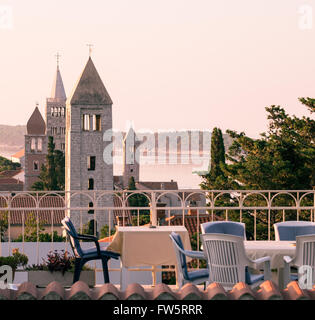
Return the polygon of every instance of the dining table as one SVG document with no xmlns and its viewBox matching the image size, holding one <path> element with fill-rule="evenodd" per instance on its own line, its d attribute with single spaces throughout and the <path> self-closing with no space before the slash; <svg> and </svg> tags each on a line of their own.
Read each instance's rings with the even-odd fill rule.
<svg viewBox="0 0 315 320">
<path fill-rule="evenodd" d="M 277 269 L 278 283 L 279 289 L 284 289 L 284 262 L 283 257 L 286 256 L 294 257 L 296 250 L 296 242 L 294 241 L 250 241 L 244 241 L 245 251 L 249 259 L 254 260 L 265 256 L 269 256 L 271 260 L 270 261 L 270 265 L 271 269 Z"/>
<path fill-rule="evenodd" d="M 143 268 L 139 269 L 135 269 L 135 267 L 151 266 L 152 274 L 152 286 L 156 285 L 156 271 L 162 271 L 162 269 L 158 269 L 159 266 L 171 266 L 176 265 L 176 255 L 169 235 L 174 231 L 180 235 L 185 250 L 191 250 L 191 245 L 188 230 L 183 226 L 158 226 L 154 227 L 146 226 L 117 226 L 112 242 L 109 244 L 106 250 L 115 252 L 120 254 L 121 265 L 120 282 L 121 288 L 123 285 L 123 278 L 124 268 L 133 268 L 132 271 L 140 271 L 144 270 Z"/>
</svg>

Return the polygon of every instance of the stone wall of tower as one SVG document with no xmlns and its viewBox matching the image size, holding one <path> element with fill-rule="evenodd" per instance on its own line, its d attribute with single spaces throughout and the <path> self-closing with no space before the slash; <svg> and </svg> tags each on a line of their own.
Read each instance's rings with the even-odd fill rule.
<svg viewBox="0 0 315 320">
<path fill-rule="evenodd" d="M 105 131 L 112 128 L 112 105 L 72 105 L 67 102 L 67 107 L 66 120 L 67 124 L 66 137 L 66 188 L 70 207 L 88 207 L 90 202 L 100 207 L 113 207 L 113 200 L 112 196 L 105 196 L 95 204 L 95 191 L 88 191 L 89 178 L 94 180 L 94 190 L 113 190 L 113 164 L 104 163 L 103 154 L 105 148 L 111 145 L 110 142 L 103 141 L 103 135 Z M 82 214 L 77 210 L 71 210 L 69 213 L 72 221 L 78 229 L 92 219 L 94 219 L 94 215 L 88 213 L 88 210 L 81 210 Z M 89 131 L 83 131 L 83 114 L 91 115 L 96 114 L 101 115 L 101 131 L 92 131 L 92 125 Z M 97 223 L 98 230 L 104 225 L 112 224 L 112 212 L 101 210 L 95 210 L 95 216 Z M 89 171 L 87 164 L 88 156 L 96 156 L 95 171 Z M 73 192 L 82 190 L 90 195 L 90 199 L 87 195 L 78 194 L 74 196 Z M 69 197 L 69 189 L 72 195 L 71 200 Z"/>
<path fill-rule="evenodd" d="M 137 141 L 136 141 L 134 132 L 133 132 L 125 138 L 123 142 L 123 182 L 124 188 L 128 188 L 129 181 L 131 177 L 134 177 L 135 181 L 135 182 L 139 182 L 140 178 L 140 165 L 138 161 L 139 157 L 140 156 L 136 157 L 136 151 L 139 146 L 140 146 L 141 142 Z"/>
<path fill-rule="evenodd" d="M 60 150 L 64 152 L 65 150 L 65 144 L 66 122 L 66 103 L 55 99 L 48 98 L 46 101 L 46 116 L 47 136 L 53 136 L 55 145 L 55 149 Z"/>
<path fill-rule="evenodd" d="M 25 135 L 25 167 L 24 169 L 25 173 L 25 177 L 24 190 L 27 191 L 31 190 L 32 185 L 37 181 L 38 181 L 38 177 L 40 173 L 41 166 L 46 163 L 47 145 L 47 135 Z M 42 139 L 42 146 L 41 150 L 38 149 L 38 139 Z M 35 139 L 35 150 L 31 150 L 32 139 Z M 34 171 L 34 163 L 36 160 L 38 163 L 38 169 Z"/>
</svg>

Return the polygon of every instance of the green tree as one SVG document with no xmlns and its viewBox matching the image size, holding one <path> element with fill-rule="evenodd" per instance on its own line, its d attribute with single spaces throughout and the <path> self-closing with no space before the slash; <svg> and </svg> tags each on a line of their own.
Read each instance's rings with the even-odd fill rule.
<svg viewBox="0 0 315 320">
<path fill-rule="evenodd" d="M 307 116 L 300 118 L 288 115 L 283 108 L 274 105 L 266 108 L 269 125 L 268 131 L 264 133 L 257 139 L 250 138 L 243 132 L 227 131 L 234 140 L 226 156 L 229 163 L 223 167 L 223 171 L 233 189 L 254 190 L 308 190 L 314 188 L 315 182 L 315 121 Z M 267 235 L 268 216 L 266 211 L 258 211 L 256 216 L 257 222 L 257 239 L 266 239 Z M 246 222 L 246 230 L 253 236 L 253 212 L 244 210 L 243 215 L 243 222 Z M 247 200 L 247 206 L 266 206 L 266 201 L 257 195 Z M 287 195 L 282 195 L 273 200 L 273 205 L 286 206 L 293 204 Z M 271 225 L 282 220 L 282 211 L 272 210 L 270 218 Z M 314 113 L 314 100 L 309 98 L 300 98 L 301 103 L 308 107 L 310 111 Z M 286 220 L 295 220 L 297 212 L 293 210 L 284 210 Z M 309 211 L 301 211 L 300 220 L 309 220 Z M 239 213 L 232 211 L 230 215 L 239 217 Z M 310 199 L 305 198 L 305 204 L 311 205 Z M 236 202 L 235 198 L 228 200 Z"/>
<path fill-rule="evenodd" d="M 44 190 L 50 190 L 55 191 L 64 190 L 65 186 L 65 157 L 63 152 L 59 150 L 55 150 L 55 145 L 53 141 L 53 137 L 49 136 L 48 143 L 48 152 L 46 158 L 46 165 L 42 165 L 39 177 L 39 181 L 35 182 L 32 187 L 33 190 L 41 191 Z"/>
<path fill-rule="evenodd" d="M 101 228 L 100 233 L 100 237 L 101 239 L 107 237 L 108 237 L 115 234 L 116 230 L 115 229 L 111 229 L 109 232 L 109 226 L 107 225 L 105 225 Z"/>
<path fill-rule="evenodd" d="M 205 190 L 222 190 L 229 189 L 228 185 L 228 181 L 224 171 L 226 165 L 225 160 L 225 149 L 224 142 L 221 129 L 215 127 L 212 132 L 211 141 L 211 149 L 210 156 L 211 154 L 209 169 L 208 173 L 202 176 L 203 180 L 199 187 Z"/>
<path fill-rule="evenodd" d="M 128 201 L 129 206 L 134 207 L 149 207 L 149 203 L 148 199 L 144 194 L 136 193 L 129 196 Z M 130 177 L 128 185 L 128 190 L 137 190 L 135 182 L 133 175 L 132 177 Z M 142 213 L 148 214 L 150 212 L 147 210 L 141 210 Z M 132 213 L 137 213 L 137 210 L 132 210 L 131 209 Z"/>
<path fill-rule="evenodd" d="M 3 211 L 1 212 L 0 213 L 0 235 L 1 241 L 4 241 L 4 237 L 6 232 L 7 232 L 8 228 L 8 213 L 7 211 Z"/>
<path fill-rule="evenodd" d="M 0 156 L 0 172 L 8 170 L 16 170 L 20 168 L 22 166 L 19 163 L 15 163 L 11 161 L 4 157 Z"/>
</svg>

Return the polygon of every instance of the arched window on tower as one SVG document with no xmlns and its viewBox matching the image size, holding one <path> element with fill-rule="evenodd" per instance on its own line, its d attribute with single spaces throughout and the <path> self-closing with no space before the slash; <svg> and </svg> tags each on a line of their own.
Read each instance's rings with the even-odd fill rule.
<svg viewBox="0 0 315 320">
<path fill-rule="evenodd" d="M 89 202 L 89 206 L 88 204 L 89 208 L 93 208 L 94 207 L 93 202 Z M 88 214 L 94 214 L 94 210 L 93 209 L 89 209 L 91 210 L 88 210 Z"/>
<path fill-rule="evenodd" d="M 41 152 L 42 150 L 42 138 L 38 138 L 37 143 L 37 150 Z"/>
<path fill-rule="evenodd" d="M 35 171 L 39 171 L 39 161 L 35 160 L 33 163 L 33 170 Z"/>
<path fill-rule="evenodd" d="M 31 151 L 35 151 L 36 149 L 36 140 L 37 139 L 33 138 L 31 140 Z"/>
<path fill-rule="evenodd" d="M 89 178 L 88 183 L 88 190 L 94 190 L 94 179 L 93 178 Z"/>
<path fill-rule="evenodd" d="M 64 117 L 65 115 L 65 109 L 63 106 L 61 109 L 61 116 Z"/>
</svg>

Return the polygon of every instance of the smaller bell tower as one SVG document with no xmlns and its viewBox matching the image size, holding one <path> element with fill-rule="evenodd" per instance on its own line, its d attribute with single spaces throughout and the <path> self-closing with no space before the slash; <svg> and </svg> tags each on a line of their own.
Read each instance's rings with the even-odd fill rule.
<svg viewBox="0 0 315 320">
<path fill-rule="evenodd" d="M 45 164 L 47 152 L 47 146 L 46 125 L 44 120 L 38 108 L 37 104 L 35 109 L 27 123 L 27 133 L 25 136 L 25 179 L 24 190 L 28 191 L 32 190 L 32 186 L 38 179 L 40 172 L 41 166 Z"/>
</svg>

